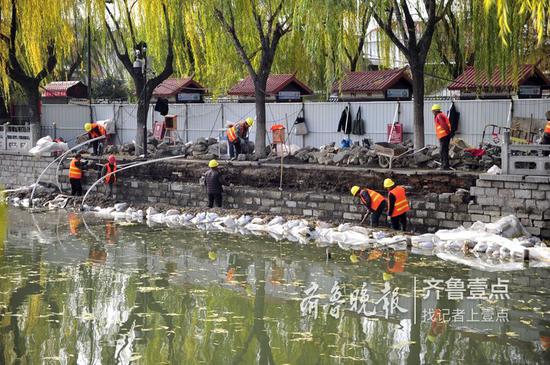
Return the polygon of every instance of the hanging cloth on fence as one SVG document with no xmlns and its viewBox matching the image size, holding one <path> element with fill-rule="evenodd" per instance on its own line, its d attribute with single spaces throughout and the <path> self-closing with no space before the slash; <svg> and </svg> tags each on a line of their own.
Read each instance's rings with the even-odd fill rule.
<svg viewBox="0 0 550 365">
<path fill-rule="evenodd" d="M 295 134 L 298 135 L 306 135 L 308 134 L 308 130 L 303 113 L 303 109 L 302 109 L 299 114 L 294 123 L 295 129 Z"/>
<path fill-rule="evenodd" d="M 458 112 L 455 106 L 454 102 L 453 102 L 449 111 L 448 116 L 451 126 L 451 137 L 453 137 L 457 131 L 458 129 L 460 117 L 460 112 Z"/>
<path fill-rule="evenodd" d="M 351 134 L 352 124 L 351 115 L 349 111 L 349 107 L 347 106 L 346 106 L 342 113 L 342 114 L 339 121 L 338 128 L 337 132 L 342 132 L 346 134 Z"/>
<path fill-rule="evenodd" d="M 361 112 L 361 108 L 360 105 L 357 111 L 356 116 L 352 124 L 352 129 L 351 133 L 355 135 L 363 135 L 365 134 L 364 123 L 362 119 Z"/>
</svg>

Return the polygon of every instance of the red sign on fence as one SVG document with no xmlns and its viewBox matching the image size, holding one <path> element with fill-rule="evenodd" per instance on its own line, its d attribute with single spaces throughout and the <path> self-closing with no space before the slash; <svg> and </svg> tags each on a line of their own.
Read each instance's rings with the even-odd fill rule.
<svg viewBox="0 0 550 365">
<path fill-rule="evenodd" d="M 160 141 L 163 140 L 165 132 L 165 124 L 166 123 L 157 121 L 158 122 L 155 122 L 153 131 L 153 135 L 155 139 Z"/>
<path fill-rule="evenodd" d="M 403 126 L 398 122 L 396 122 L 393 126 L 393 131 L 392 128 L 392 124 L 388 124 L 387 127 L 387 136 L 389 140 L 389 143 L 402 143 L 403 141 Z"/>
</svg>

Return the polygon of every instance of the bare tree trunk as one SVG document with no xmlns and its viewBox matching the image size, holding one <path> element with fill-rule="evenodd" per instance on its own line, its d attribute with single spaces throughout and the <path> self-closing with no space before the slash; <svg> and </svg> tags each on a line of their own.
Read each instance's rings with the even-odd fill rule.
<svg viewBox="0 0 550 365">
<path fill-rule="evenodd" d="M 424 82 L 425 84 L 424 76 L 424 63 L 420 66 L 411 64 L 412 82 L 413 93 L 414 119 L 414 148 L 417 149 L 424 147 L 425 143 L 424 128 Z"/>
<path fill-rule="evenodd" d="M 255 153 L 258 157 L 263 158 L 266 156 L 266 98 L 265 91 L 267 83 L 267 76 L 261 78 L 263 79 L 255 82 L 255 96 L 256 118 L 256 126 L 255 149 Z"/>
<path fill-rule="evenodd" d="M 136 142 L 136 147 L 135 151 L 137 157 L 138 156 L 144 153 L 144 146 L 146 146 L 146 140 L 144 140 L 147 132 L 143 130 L 147 128 L 147 121 L 149 105 L 150 98 L 145 100 L 147 98 L 140 98 L 138 102 L 137 117 Z"/>
</svg>

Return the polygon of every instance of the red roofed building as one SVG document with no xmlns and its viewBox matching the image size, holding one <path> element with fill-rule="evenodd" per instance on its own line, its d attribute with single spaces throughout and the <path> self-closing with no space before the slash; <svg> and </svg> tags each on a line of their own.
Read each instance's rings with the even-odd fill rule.
<svg viewBox="0 0 550 365">
<path fill-rule="evenodd" d="M 338 100 L 347 101 L 395 100 L 410 100 L 412 96 L 412 87 L 411 78 L 407 67 L 390 70 L 381 70 L 357 72 L 347 72 L 342 80 L 333 84 L 332 93 L 338 95 Z"/>
<path fill-rule="evenodd" d="M 462 99 L 472 99 L 479 98 L 483 99 L 506 98 L 516 95 L 520 98 L 541 98 L 543 89 L 550 88 L 550 80 L 534 65 L 523 65 L 519 67 L 516 76 L 510 68 L 503 75 L 497 66 L 489 77 L 486 71 L 482 70 L 477 70 L 473 67 L 467 67 L 465 71 L 452 82 L 449 84 L 448 89 L 452 91 L 455 96 L 459 96 Z"/>
<path fill-rule="evenodd" d="M 202 103 L 204 94 L 206 93 L 206 89 L 191 78 L 184 78 L 180 79 L 172 78 L 167 79 L 157 86 L 153 92 L 153 101 L 156 101 L 159 97 L 166 98 L 171 103 Z"/>
<path fill-rule="evenodd" d="M 78 99 L 87 99 L 88 97 L 87 86 L 80 81 L 57 81 L 49 83 L 45 86 L 42 92 L 42 99 L 43 103 L 56 104 L 68 103 L 69 100 L 73 98 Z"/>
<path fill-rule="evenodd" d="M 266 91 L 266 101 L 289 102 L 297 102 L 301 101 L 304 95 L 313 95 L 313 91 L 306 85 L 296 78 L 294 74 L 272 74 L 268 76 Z M 247 102 L 255 100 L 255 91 L 254 84 L 251 77 L 249 76 L 242 80 L 228 91 L 228 95 L 237 97 L 239 102 Z"/>
</svg>

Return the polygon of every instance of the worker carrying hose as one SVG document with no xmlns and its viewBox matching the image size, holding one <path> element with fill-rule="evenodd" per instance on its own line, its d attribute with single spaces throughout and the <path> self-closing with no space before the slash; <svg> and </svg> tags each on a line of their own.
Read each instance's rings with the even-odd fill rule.
<svg viewBox="0 0 550 365">
<path fill-rule="evenodd" d="M 242 153 L 243 144 L 246 144 L 248 141 L 249 129 L 253 126 L 254 122 L 253 118 L 248 118 L 244 121 L 241 121 L 229 127 L 226 131 L 226 133 L 229 143 L 233 144 L 235 149 L 235 155 L 232 159 L 238 158 L 238 155 Z"/>
<path fill-rule="evenodd" d="M 82 185 L 83 171 L 87 166 L 88 162 L 83 162 L 81 158 L 81 154 L 77 153 L 71 161 L 69 169 L 69 179 L 71 186 L 71 196 L 82 196 Z"/>
<path fill-rule="evenodd" d="M 450 142 L 452 135 L 451 130 L 452 132 L 451 124 L 447 116 L 441 110 L 441 106 L 438 104 L 434 104 L 432 107 L 432 111 L 434 115 L 434 119 L 436 135 L 440 143 L 440 154 L 441 170 L 449 170 L 449 148 Z"/>
<path fill-rule="evenodd" d="M 378 227 L 381 214 L 387 209 L 386 199 L 382 195 L 375 191 L 370 189 L 364 188 L 362 189 L 358 186 L 353 186 L 351 189 L 351 193 L 353 197 L 359 197 L 361 204 L 365 206 L 368 210 L 367 214 L 371 213 L 371 227 Z"/>
<path fill-rule="evenodd" d="M 545 145 L 550 145 L 550 110 L 546 112 L 546 120 L 547 122 L 544 129 L 542 138 L 540 142 L 540 144 Z M 548 156 L 550 155 L 550 151 L 543 151 L 543 156 Z"/>
<path fill-rule="evenodd" d="M 204 185 L 205 183 L 208 199 L 208 207 L 211 208 L 215 205 L 221 208 L 222 206 L 222 201 L 223 185 L 228 185 L 218 168 L 219 164 L 216 160 L 211 160 L 208 165 L 210 169 L 204 174 Z"/>
<path fill-rule="evenodd" d="M 393 229 L 397 230 L 401 229 L 401 230 L 405 231 L 407 226 L 407 219 L 406 212 L 410 210 L 409 202 L 407 200 L 405 188 L 402 186 L 396 186 L 394 181 L 387 177 L 384 181 L 384 187 L 388 192 L 388 215 L 391 219 L 391 224 Z"/>
<path fill-rule="evenodd" d="M 97 123 L 93 122 L 94 123 L 85 123 L 84 128 L 88 135 L 89 139 L 93 139 L 102 136 L 107 136 L 107 132 L 104 127 Z M 102 149 L 103 145 L 103 141 L 97 140 L 92 142 L 93 152 L 94 155 L 99 155 Z"/>
<path fill-rule="evenodd" d="M 108 198 L 112 197 L 113 193 L 114 186 L 117 178 L 116 175 L 117 166 L 116 161 L 116 157 L 113 155 L 109 155 L 107 163 L 103 167 L 102 172 L 102 176 L 106 178 L 104 179 L 105 187 L 105 193 Z"/>
</svg>

